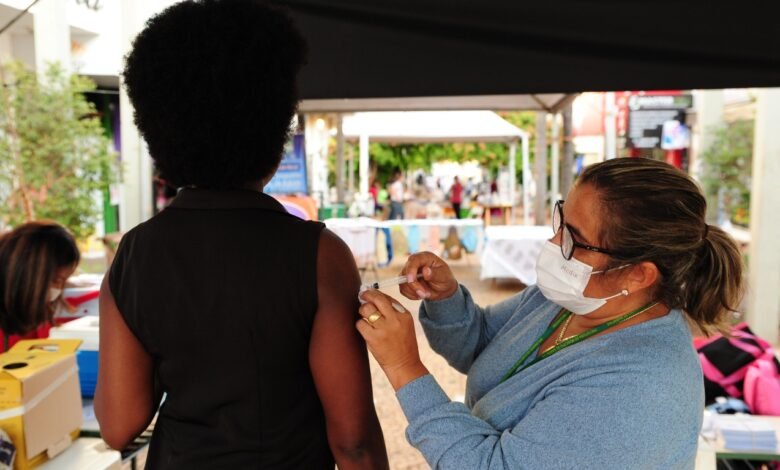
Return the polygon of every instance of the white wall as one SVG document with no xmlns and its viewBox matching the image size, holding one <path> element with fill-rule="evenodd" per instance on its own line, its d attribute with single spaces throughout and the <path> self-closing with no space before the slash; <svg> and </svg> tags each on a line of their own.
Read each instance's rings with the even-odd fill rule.
<svg viewBox="0 0 780 470">
<path fill-rule="evenodd" d="M 81 74 L 102 76 L 106 75 L 115 76 L 119 74 L 122 66 L 122 58 L 121 11 L 119 2 L 115 0 L 101 3 L 102 9 L 97 13 L 100 20 L 95 26 L 92 33 L 76 32 L 72 30 L 71 37 L 74 47 L 72 58 L 74 70 Z"/>
</svg>

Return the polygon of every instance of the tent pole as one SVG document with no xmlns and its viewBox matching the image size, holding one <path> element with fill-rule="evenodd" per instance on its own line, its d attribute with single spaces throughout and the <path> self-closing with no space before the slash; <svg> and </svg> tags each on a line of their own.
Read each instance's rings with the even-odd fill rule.
<svg viewBox="0 0 780 470">
<path fill-rule="evenodd" d="M 559 199 L 559 189 L 560 177 L 559 173 L 560 161 L 559 148 L 560 150 L 559 131 L 559 114 L 555 113 L 552 120 L 551 151 L 551 182 L 550 203 L 550 207 L 553 207 L 557 199 Z"/>
<path fill-rule="evenodd" d="M 348 171 L 348 183 L 347 190 L 348 188 L 348 193 L 351 197 L 354 192 L 355 188 L 354 175 L 354 169 L 355 171 L 354 164 L 355 159 L 354 153 L 352 147 L 349 148 Z"/>
<path fill-rule="evenodd" d="M 547 116 L 547 112 L 536 112 L 536 153 L 535 157 L 536 177 L 536 188 L 534 200 L 535 225 L 545 225 L 546 221 L 547 174 L 547 140 L 546 129 L 547 125 L 546 120 Z"/>
<path fill-rule="evenodd" d="M 524 225 L 530 225 L 530 195 L 531 175 L 529 157 L 529 147 L 528 136 L 527 134 L 522 137 L 522 146 L 523 186 L 523 221 Z"/>
<path fill-rule="evenodd" d="M 511 211 L 510 215 L 511 223 L 515 223 L 515 191 L 517 184 L 516 154 L 517 146 L 517 140 L 515 139 L 509 143 L 509 163 L 508 161 L 510 179 L 509 198 L 511 206 Z"/>
<path fill-rule="evenodd" d="M 617 136 L 616 117 L 617 109 L 615 105 L 615 92 L 607 92 L 603 95 L 605 100 L 604 105 L 605 114 L 604 121 L 605 136 L 604 140 L 605 144 L 605 159 L 613 159 L 617 157 Z"/>
<path fill-rule="evenodd" d="M 338 203 L 344 203 L 344 156 L 345 140 L 343 130 L 343 117 L 342 113 L 338 113 L 336 118 L 337 134 L 337 138 L 336 155 L 337 159 L 336 164 L 336 178 L 337 200 Z"/>
<path fill-rule="evenodd" d="M 572 114 L 572 107 L 569 105 L 563 109 L 563 157 L 561 167 L 561 186 L 560 188 L 563 198 L 566 198 L 573 184 L 574 149 L 572 138 L 573 131 Z"/>
<path fill-rule="evenodd" d="M 369 138 L 367 134 L 361 134 L 359 148 L 360 146 L 359 175 L 359 193 L 363 196 L 368 195 L 369 184 L 368 180 L 369 160 L 369 151 L 368 147 L 369 143 Z"/>
</svg>

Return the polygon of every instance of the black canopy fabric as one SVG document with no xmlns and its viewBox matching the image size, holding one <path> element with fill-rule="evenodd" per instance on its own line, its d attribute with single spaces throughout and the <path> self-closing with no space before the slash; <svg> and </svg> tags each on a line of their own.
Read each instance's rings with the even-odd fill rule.
<svg viewBox="0 0 780 470">
<path fill-rule="evenodd" d="M 759 0 L 736 2 L 709 1 L 583 0 L 271 0 L 289 10 L 309 43 L 309 61 L 301 76 L 301 91 L 304 99 L 490 95 L 532 93 L 562 93 L 586 91 L 716 88 L 780 86 L 780 35 L 776 30 L 777 2 Z"/>
</svg>

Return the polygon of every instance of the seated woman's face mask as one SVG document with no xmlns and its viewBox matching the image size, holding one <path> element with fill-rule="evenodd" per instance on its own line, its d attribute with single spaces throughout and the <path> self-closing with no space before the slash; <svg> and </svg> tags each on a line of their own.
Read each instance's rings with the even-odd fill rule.
<svg viewBox="0 0 780 470">
<path fill-rule="evenodd" d="M 50 287 L 48 291 L 48 300 L 49 302 L 53 302 L 57 300 L 61 295 L 63 291 L 59 288 L 55 287 Z"/>
<path fill-rule="evenodd" d="M 548 241 L 543 248 L 536 263 L 537 283 L 540 290 L 547 299 L 578 315 L 586 315 L 605 305 L 608 300 L 616 297 L 629 295 L 628 291 L 624 289 L 615 295 L 603 298 L 592 298 L 584 296 L 584 291 L 590 279 L 590 275 L 603 273 L 605 271 L 593 271 L 593 267 L 573 257 L 567 261 L 561 254 L 560 246 Z M 616 269 L 623 269 L 629 265 L 625 265 Z"/>
</svg>

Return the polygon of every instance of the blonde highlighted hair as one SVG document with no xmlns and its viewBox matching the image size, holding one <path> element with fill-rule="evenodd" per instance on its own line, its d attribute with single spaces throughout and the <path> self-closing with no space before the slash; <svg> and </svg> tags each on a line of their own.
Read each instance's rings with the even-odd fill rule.
<svg viewBox="0 0 780 470">
<path fill-rule="evenodd" d="M 735 241 L 719 227 L 706 224 L 706 201 L 698 185 L 690 176 L 664 162 L 642 158 L 617 158 L 587 167 L 577 181 L 577 185 L 589 185 L 596 190 L 605 222 L 600 231 L 600 243 L 619 254 L 612 257 L 615 264 L 630 264 L 648 261 L 655 264 L 661 275 L 654 292 L 656 299 L 670 307 L 683 310 L 703 333 L 725 332 L 743 294 L 742 258 Z"/>
</svg>

